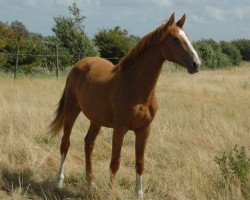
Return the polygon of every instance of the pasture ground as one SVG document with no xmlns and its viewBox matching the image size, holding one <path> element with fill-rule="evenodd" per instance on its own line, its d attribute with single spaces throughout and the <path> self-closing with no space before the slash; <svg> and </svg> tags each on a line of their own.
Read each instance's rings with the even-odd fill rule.
<svg viewBox="0 0 250 200">
<path fill-rule="evenodd" d="M 157 86 L 157 93 L 159 101 L 159 109 L 153 124 L 146 151 L 144 182 L 145 199 L 164 199 L 193 200 L 210 199 L 227 200 L 232 199 L 238 200 L 248 198 L 243 196 L 239 187 L 235 185 L 228 190 L 217 166 L 214 161 L 215 156 L 221 155 L 223 151 L 229 150 L 236 144 L 246 147 L 248 155 L 250 154 L 250 64 L 246 63 L 242 67 L 226 70 L 202 71 L 194 75 L 190 75 L 182 71 L 169 73 L 163 71 Z M 21 79 L 15 80 L 4 78 L 0 80 L 0 199 L 135 199 L 134 194 L 135 171 L 134 166 L 134 134 L 130 131 L 125 137 L 122 152 L 121 165 L 117 175 L 117 185 L 115 190 L 111 192 L 109 188 L 109 165 L 111 153 L 111 129 L 103 128 L 97 139 L 93 155 L 93 162 L 95 178 L 98 188 L 94 194 L 87 192 L 87 185 L 85 180 L 84 149 L 84 137 L 89 124 L 88 120 L 81 114 L 78 118 L 72 132 L 71 145 L 66 161 L 65 172 L 65 187 L 61 190 L 55 189 L 55 179 L 60 160 L 59 148 L 61 135 L 51 140 L 46 133 L 46 129 L 50 121 L 65 84 L 65 76 L 58 79 L 52 78 Z"/>
</svg>

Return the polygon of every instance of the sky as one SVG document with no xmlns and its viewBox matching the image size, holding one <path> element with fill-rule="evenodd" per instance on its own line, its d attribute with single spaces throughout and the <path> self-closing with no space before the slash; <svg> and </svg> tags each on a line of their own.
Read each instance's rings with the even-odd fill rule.
<svg viewBox="0 0 250 200">
<path fill-rule="evenodd" d="M 175 12 L 177 21 L 184 13 L 187 15 L 186 23 L 184 26 L 184 30 L 192 40 L 198 40 L 204 38 L 212 38 L 216 40 L 230 40 L 240 38 L 245 38 L 250 39 L 250 0 L 160 0 L 75 0 L 82 13 L 86 18 L 84 23 L 86 32 L 93 37 L 95 33 L 104 28 L 112 28 L 118 25 L 124 29 L 128 30 L 130 34 L 142 36 L 158 27 L 162 22 L 167 20 L 173 12 Z M 0 21 L 9 22 L 16 20 L 23 22 L 27 27 L 29 31 L 36 32 L 46 35 L 53 35 L 52 28 L 54 24 L 53 17 L 64 16 L 69 16 L 68 7 L 74 0 L 0 0 Z"/>
</svg>

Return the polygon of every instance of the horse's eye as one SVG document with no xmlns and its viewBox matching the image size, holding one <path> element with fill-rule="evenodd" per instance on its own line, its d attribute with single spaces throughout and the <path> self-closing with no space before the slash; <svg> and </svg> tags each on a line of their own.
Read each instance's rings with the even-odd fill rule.
<svg viewBox="0 0 250 200">
<path fill-rule="evenodd" d="M 176 43 L 177 42 L 179 41 L 177 37 L 173 37 L 173 39 Z"/>
</svg>

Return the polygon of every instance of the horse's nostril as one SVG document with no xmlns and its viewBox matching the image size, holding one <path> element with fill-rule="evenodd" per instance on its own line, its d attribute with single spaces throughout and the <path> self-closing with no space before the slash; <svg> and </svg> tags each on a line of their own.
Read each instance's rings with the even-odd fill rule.
<svg viewBox="0 0 250 200">
<path fill-rule="evenodd" d="M 199 64 L 197 62 L 193 62 L 192 65 L 191 67 L 190 65 L 190 69 L 189 67 L 188 72 L 192 74 L 198 72 Z"/>
<path fill-rule="evenodd" d="M 195 62 L 193 62 L 193 67 L 195 70 L 198 66 L 199 65 Z"/>
</svg>

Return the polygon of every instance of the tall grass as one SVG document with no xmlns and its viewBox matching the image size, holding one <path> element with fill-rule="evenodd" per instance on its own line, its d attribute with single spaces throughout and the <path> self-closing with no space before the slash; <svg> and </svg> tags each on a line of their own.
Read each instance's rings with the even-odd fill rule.
<svg viewBox="0 0 250 200">
<path fill-rule="evenodd" d="M 237 184 L 233 185 L 229 192 L 225 186 L 224 180 L 217 165 L 214 161 L 215 157 L 230 149 L 236 144 L 246 147 L 246 152 L 249 156 L 250 142 L 250 65 L 246 66 L 229 70 L 203 71 L 195 75 L 190 75 L 183 71 L 172 73 L 163 72 L 157 86 L 157 93 L 160 108 L 152 125 L 152 131 L 147 144 L 144 183 L 145 199 L 216 199 L 221 200 L 250 198 L 249 193 L 243 194 Z M 109 176 L 109 166 L 111 151 L 111 129 L 103 128 L 97 139 L 94 151 L 93 162 L 95 178 L 98 188 L 94 194 L 88 193 L 85 179 L 84 162 L 84 139 L 89 123 L 83 115 L 79 116 L 73 129 L 71 140 L 71 146 L 67 157 L 65 169 L 65 187 L 61 190 L 55 189 L 55 178 L 60 160 L 59 148 L 60 142 L 60 137 L 50 140 L 50 136 L 46 134 L 46 129 L 52 117 L 53 112 L 63 90 L 65 82 L 65 78 L 61 76 L 58 80 L 49 78 L 27 80 L 23 79 L 16 80 L 6 79 L 0 79 L 0 199 L 135 199 L 134 192 L 135 175 L 134 164 L 134 134 L 130 131 L 125 137 L 122 152 L 121 166 L 117 176 L 117 185 L 115 191 L 111 191 L 108 184 Z M 248 180 L 246 184 L 249 191 L 250 184 Z"/>
</svg>

